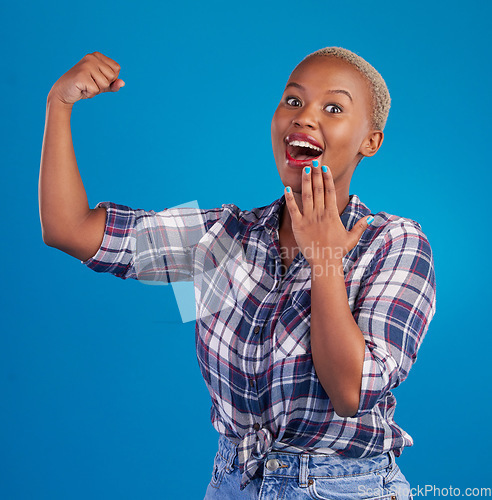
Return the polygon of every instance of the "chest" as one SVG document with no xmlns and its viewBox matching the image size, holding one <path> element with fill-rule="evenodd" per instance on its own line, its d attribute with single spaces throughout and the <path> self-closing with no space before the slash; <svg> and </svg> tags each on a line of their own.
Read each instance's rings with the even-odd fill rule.
<svg viewBox="0 0 492 500">
<path fill-rule="evenodd" d="M 293 261 L 300 250 L 294 237 L 280 230 L 279 233 L 279 238 L 280 256 L 282 264 L 283 274 L 287 271 Z"/>
</svg>

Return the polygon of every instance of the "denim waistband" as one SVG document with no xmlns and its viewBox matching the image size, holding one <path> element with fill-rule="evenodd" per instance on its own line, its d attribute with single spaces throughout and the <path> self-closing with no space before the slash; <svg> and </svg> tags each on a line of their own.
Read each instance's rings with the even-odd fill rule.
<svg viewBox="0 0 492 500">
<path fill-rule="evenodd" d="M 393 451 L 374 456 L 362 458 L 351 458 L 338 455 L 326 455 L 310 454 L 306 452 L 296 453 L 281 451 L 271 451 L 266 455 L 261 476 L 271 476 L 298 477 L 301 486 L 308 484 L 309 478 L 330 478 L 361 475 L 386 469 L 392 469 L 396 468 L 395 456 Z M 239 465 L 237 453 L 237 446 L 224 436 L 220 434 L 218 446 L 219 453 L 227 463 L 226 470 L 231 472 Z"/>
</svg>

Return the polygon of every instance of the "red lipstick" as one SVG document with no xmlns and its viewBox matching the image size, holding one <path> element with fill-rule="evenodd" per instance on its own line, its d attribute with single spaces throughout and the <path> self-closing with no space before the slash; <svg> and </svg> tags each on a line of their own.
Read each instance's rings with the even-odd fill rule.
<svg viewBox="0 0 492 500">
<path fill-rule="evenodd" d="M 286 148 L 286 164 L 295 168 L 301 168 L 306 166 L 310 166 L 313 160 L 319 158 L 323 152 L 323 149 L 320 143 L 313 137 L 309 135 L 301 133 L 292 133 L 285 138 Z M 302 154 L 303 158 L 299 159 L 293 158 L 289 151 L 290 148 L 292 152 L 293 147 L 303 148 L 307 154 Z M 293 142 L 297 142 L 298 144 L 292 145 Z"/>
</svg>

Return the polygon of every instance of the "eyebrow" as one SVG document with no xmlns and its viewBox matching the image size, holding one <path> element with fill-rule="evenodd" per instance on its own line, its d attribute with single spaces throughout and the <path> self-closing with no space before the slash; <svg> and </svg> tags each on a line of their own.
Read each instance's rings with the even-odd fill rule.
<svg viewBox="0 0 492 500">
<path fill-rule="evenodd" d="M 339 89 L 332 89 L 334 90 L 329 90 L 325 93 L 330 93 L 343 94 L 347 95 L 353 103 L 353 99 L 351 95 L 347 90 Z M 291 82 L 286 85 L 286 89 L 289 87 L 294 87 L 298 88 L 302 90 L 306 89 L 301 85 L 295 82 Z"/>
</svg>

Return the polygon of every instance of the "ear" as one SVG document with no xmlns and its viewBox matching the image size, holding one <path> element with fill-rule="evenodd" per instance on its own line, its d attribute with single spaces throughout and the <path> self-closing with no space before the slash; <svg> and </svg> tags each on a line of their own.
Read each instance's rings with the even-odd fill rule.
<svg viewBox="0 0 492 500">
<path fill-rule="evenodd" d="M 360 146 L 359 153 L 364 156 L 369 157 L 375 155 L 379 149 L 383 142 L 384 136 L 383 132 L 380 130 L 371 130 L 368 134 Z"/>
</svg>

